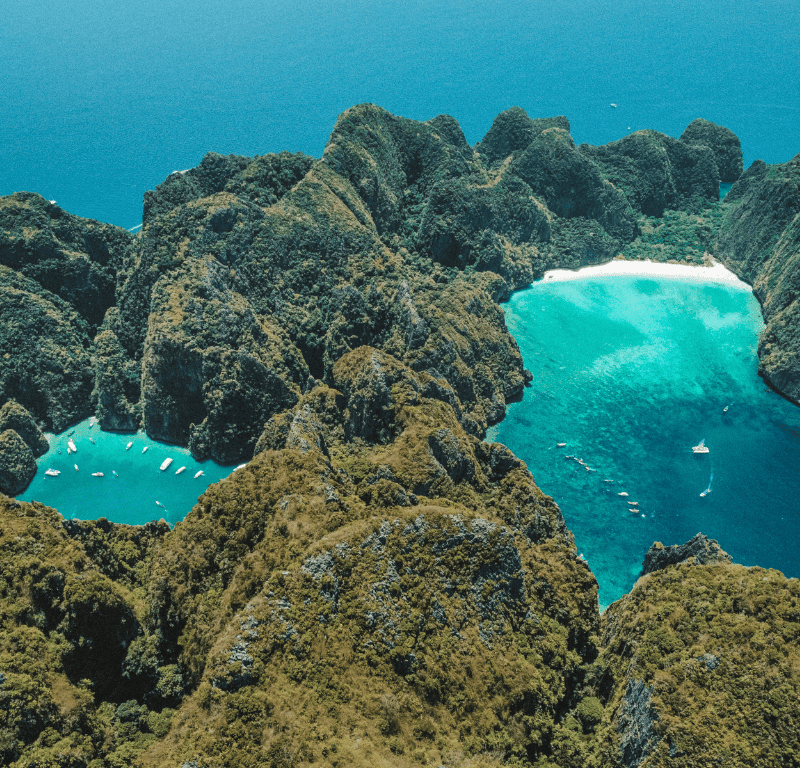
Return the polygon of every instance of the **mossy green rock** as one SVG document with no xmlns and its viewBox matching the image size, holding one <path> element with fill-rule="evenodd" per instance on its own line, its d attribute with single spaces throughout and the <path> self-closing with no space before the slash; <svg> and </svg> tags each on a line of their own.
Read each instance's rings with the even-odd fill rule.
<svg viewBox="0 0 800 768">
<path fill-rule="evenodd" d="M 800 748 L 797 726 L 797 702 L 800 691 L 800 676 L 797 671 L 797 643 L 800 636 L 800 585 L 796 579 L 786 579 L 776 571 L 722 563 L 673 565 L 640 578 L 629 595 L 612 605 L 603 615 L 602 652 L 597 664 L 599 687 L 607 701 L 593 765 L 653 768 L 657 766 L 770 765 L 796 765 Z"/>
<path fill-rule="evenodd" d="M 800 154 L 787 163 L 770 166 L 753 165 L 731 189 L 735 193 L 730 203 L 723 205 L 724 215 L 715 252 L 725 264 L 753 286 L 753 291 L 761 303 L 766 325 L 759 341 L 759 372 L 778 390 L 796 402 L 800 401 L 800 307 L 797 299 L 800 279 Z"/>
<path fill-rule="evenodd" d="M 36 463 L 31 449 L 15 430 L 6 428 L 0 435 L 0 491 L 11 496 L 15 496 L 26 488 L 36 473 Z"/>
<path fill-rule="evenodd" d="M 488 132 L 476 147 L 476 151 L 484 158 L 489 166 L 521 152 L 542 132 L 550 128 L 559 128 L 570 133 L 570 124 L 567 118 L 562 116 L 532 119 L 528 116 L 525 110 L 519 107 L 512 107 L 497 116 Z"/>
<path fill-rule="evenodd" d="M 53 202 L 33 193 L 19 192 L 0 199 L 0 263 L 16 270 L 66 301 L 86 320 L 92 330 L 99 326 L 107 309 L 115 303 L 116 273 L 132 237 L 125 229 L 72 215 Z"/>
<path fill-rule="evenodd" d="M 635 210 L 648 216 L 662 217 L 667 209 L 686 209 L 697 210 L 718 200 L 720 177 L 713 150 L 707 146 L 683 142 L 653 130 L 641 130 L 614 142 L 598 147 L 582 144 L 580 151 L 595 162 L 602 170 L 606 178 L 624 192 L 627 200 Z"/>
<path fill-rule="evenodd" d="M 737 136 L 729 129 L 702 118 L 698 118 L 690 123 L 680 137 L 681 141 L 688 144 L 704 145 L 712 150 L 720 175 L 720 181 L 729 183 L 735 181 L 741 176 L 743 169 L 743 163 L 741 145 Z"/>
<path fill-rule="evenodd" d="M 49 445 L 47 439 L 26 409 L 14 400 L 10 400 L 0 408 L 0 432 L 10 429 L 14 430 L 24 441 L 36 457 L 40 456 L 48 450 Z"/>
<path fill-rule="evenodd" d="M 38 283 L 5 266 L 0 266 L 0 312 L 3 322 L 0 338 L 0 398 L 3 402 L 13 399 L 27 410 L 35 420 L 45 428 L 58 432 L 91 413 L 91 397 L 94 375 L 89 328 L 86 322 L 67 302 L 45 289 Z"/>
</svg>

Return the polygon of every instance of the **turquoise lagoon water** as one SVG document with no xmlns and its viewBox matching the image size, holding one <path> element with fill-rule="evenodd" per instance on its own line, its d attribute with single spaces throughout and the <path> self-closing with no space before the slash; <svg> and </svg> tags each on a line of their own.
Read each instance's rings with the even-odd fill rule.
<svg viewBox="0 0 800 768">
<path fill-rule="evenodd" d="M 557 500 L 582 552 L 599 580 L 601 608 L 625 594 L 637 579 L 645 552 L 655 540 L 667 544 L 683 543 L 699 531 L 718 540 L 738 563 L 778 568 L 788 576 L 800 576 L 800 470 L 800 409 L 769 390 L 757 375 L 756 340 L 763 325 L 757 302 L 750 291 L 728 285 L 677 279 L 606 276 L 559 282 L 541 282 L 515 294 L 504 307 L 508 324 L 534 377 L 521 402 L 509 406 L 507 419 L 490 430 L 489 439 L 503 442 L 526 461 L 540 487 Z M 710 453 L 696 456 L 690 449 L 704 438 Z M 628 501 L 638 501 L 638 512 L 631 511 Z"/>
<path fill-rule="evenodd" d="M 38 460 L 38 473 L 29 487 L 16 498 L 26 501 L 39 501 L 57 509 L 65 518 L 94 519 L 104 517 L 114 522 L 136 525 L 163 518 L 172 525 L 183 519 L 209 485 L 228 476 L 235 467 L 219 465 L 212 461 L 197 463 L 187 449 L 154 441 L 141 432 L 134 434 L 104 432 L 87 420 L 58 435 L 48 435 L 50 450 Z M 74 440 L 78 452 L 68 455 L 68 439 Z M 174 459 L 165 472 L 159 469 L 166 458 Z M 56 477 L 44 475 L 49 467 L 62 473 Z M 182 465 L 187 468 L 179 474 L 175 473 Z M 197 478 L 193 475 L 202 470 L 204 474 Z M 127 443 L 133 441 L 132 447 L 126 451 Z M 102 478 L 92 475 L 102 471 Z"/>
</svg>

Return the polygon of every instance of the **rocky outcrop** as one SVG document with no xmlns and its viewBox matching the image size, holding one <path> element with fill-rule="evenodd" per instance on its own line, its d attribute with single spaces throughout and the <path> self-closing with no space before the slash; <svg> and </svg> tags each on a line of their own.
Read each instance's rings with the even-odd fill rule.
<svg viewBox="0 0 800 768">
<path fill-rule="evenodd" d="M 720 175 L 720 181 L 729 183 L 734 182 L 741 176 L 743 169 L 743 163 L 741 145 L 739 139 L 731 130 L 699 117 L 689 124 L 679 139 L 688 144 L 705 146 L 711 149 Z"/>
<path fill-rule="evenodd" d="M 761 303 L 765 324 L 758 346 L 759 373 L 780 392 L 796 402 L 800 402 L 800 341 L 796 330 L 800 327 L 800 304 L 797 297 L 800 286 L 800 154 L 787 163 L 773 166 L 753 165 L 732 188 L 733 196 L 724 206 L 724 217 L 715 252 L 723 263 L 752 285 L 755 294 Z"/>
<path fill-rule="evenodd" d="M 497 115 L 490 129 L 475 149 L 489 166 L 525 150 L 537 136 L 549 128 L 558 128 L 570 133 L 570 123 L 565 116 L 531 119 L 521 107 L 513 107 Z"/>
<path fill-rule="evenodd" d="M 43 455 L 48 449 L 49 445 L 47 439 L 26 409 L 14 400 L 10 400 L 0 408 L 0 432 L 10 429 L 15 431 L 24 441 L 35 457 Z"/>
<path fill-rule="evenodd" d="M 617 721 L 623 765 L 627 768 L 638 768 L 652 753 L 660 740 L 655 727 L 657 716 L 652 707 L 652 687 L 646 685 L 640 680 L 629 680 L 621 702 Z"/>
<path fill-rule="evenodd" d="M 14 496 L 23 491 L 29 484 L 35 475 L 37 468 L 33 454 L 30 448 L 17 432 L 12 429 L 5 429 L 0 435 L 0 491 L 10 496 Z"/>
<path fill-rule="evenodd" d="M 641 130 L 603 146 L 580 145 L 580 151 L 599 166 L 607 179 L 623 191 L 628 202 L 635 210 L 648 216 L 661 217 L 667 209 L 697 208 L 719 200 L 719 173 L 713 151 L 706 146 L 683 142 L 653 130 Z"/>
<path fill-rule="evenodd" d="M 287 192 L 304 177 L 314 162 L 312 158 L 302 153 L 293 153 L 284 152 L 251 158 L 235 155 L 224 156 L 211 152 L 204 157 L 199 166 L 182 171 L 175 171 L 155 189 L 145 192 L 143 207 L 143 223 L 148 224 L 156 218 L 186 203 L 222 192 L 227 192 L 253 200 L 256 204 L 266 207 L 278 202 Z"/>
<path fill-rule="evenodd" d="M 91 413 L 91 400 L 93 369 L 88 325 L 81 316 L 64 300 L 44 289 L 36 282 L 4 266 L 0 266 L 0 315 L 3 319 L 0 335 L 0 401 L 14 400 L 27 410 L 41 427 L 57 432 Z"/>
<path fill-rule="evenodd" d="M 714 541 L 699 535 L 680 547 L 653 547 L 644 562 L 643 574 L 629 594 L 610 606 L 603 615 L 600 639 L 601 651 L 595 667 L 595 689 L 605 705 L 602 724 L 596 728 L 598 753 L 614 764 L 647 768 L 748 761 L 740 755 L 759 754 L 754 760 L 779 766 L 800 742 L 791 723 L 800 684 L 800 676 L 793 667 L 796 650 L 772 655 L 775 666 L 764 674 L 764 660 L 771 643 L 800 634 L 800 583 L 773 570 L 735 565 Z M 709 728 L 709 717 L 725 728 Z"/>
<path fill-rule="evenodd" d="M 694 565 L 727 564 L 732 563 L 732 557 L 724 552 L 716 541 L 698 533 L 689 541 L 684 544 L 665 547 L 659 542 L 654 543 L 645 555 L 642 568 L 641 575 L 645 575 L 675 565 Z"/>
<path fill-rule="evenodd" d="M 512 164 L 510 170 L 527 184 L 535 194 L 540 195 L 554 214 L 565 219 L 580 218 L 593 220 L 613 238 L 625 243 L 632 240 L 637 231 L 635 216 L 623 192 L 606 179 L 598 166 L 576 147 L 568 132 L 560 128 L 549 128 L 541 133 Z"/>
<path fill-rule="evenodd" d="M 54 202 L 32 193 L 19 192 L 0 200 L 0 263 L 37 282 L 41 287 L 65 300 L 88 324 L 92 332 L 99 326 L 107 309 L 115 303 L 116 274 L 121 265 L 124 254 L 132 240 L 131 234 L 122 228 L 75 216 L 66 212 Z"/>
</svg>

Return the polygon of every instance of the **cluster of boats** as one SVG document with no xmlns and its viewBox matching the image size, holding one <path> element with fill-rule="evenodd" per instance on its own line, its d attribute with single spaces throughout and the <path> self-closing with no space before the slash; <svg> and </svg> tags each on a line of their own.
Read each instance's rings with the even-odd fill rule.
<svg viewBox="0 0 800 768">
<path fill-rule="evenodd" d="M 587 472 L 597 472 L 598 470 L 589 466 L 583 459 L 572 455 L 567 454 L 563 457 L 568 460 L 574 461 L 583 467 Z M 629 509 L 633 514 L 638 515 L 645 516 L 639 508 L 639 501 L 628 501 Z M 621 497 L 627 497 L 630 495 L 627 492 L 623 491 L 616 494 Z M 566 443 L 556 443 L 559 448 L 565 447 Z M 605 483 L 613 483 L 614 479 L 605 479 Z"/>
<path fill-rule="evenodd" d="M 67 444 L 67 450 L 68 454 L 77 453 L 78 449 L 72 437 L 69 437 Z M 47 468 L 44 474 L 48 476 L 55 477 L 60 475 L 62 471 L 52 468 Z M 165 471 L 173 462 L 173 458 L 166 458 L 160 466 L 160 470 Z M 194 480 L 204 475 L 204 470 L 199 470 L 194 475 Z M 178 475 L 186 471 L 186 466 L 181 466 L 174 474 Z M 92 472 L 92 477 L 104 477 L 104 472 Z M 126 446 L 126 451 L 130 449 L 133 445 L 133 441 L 129 441 Z M 143 446 L 142 453 L 147 451 L 149 446 Z M 79 466 L 74 463 L 74 469 L 79 472 Z M 117 471 L 112 471 L 114 476 L 118 477 Z M 246 465 L 235 467 L 239 469 Z"/>
</svg>

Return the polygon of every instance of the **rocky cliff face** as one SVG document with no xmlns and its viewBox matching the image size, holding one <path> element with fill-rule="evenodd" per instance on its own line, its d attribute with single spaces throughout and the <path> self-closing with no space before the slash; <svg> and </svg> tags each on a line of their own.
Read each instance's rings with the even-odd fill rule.
<svg viewBox="0 0 800 768">
<path fill-rule="evenodd" d="M 800 401 L 800 349 L 797 336 L 800 308 L 797 301 L 797 290 L 800 280 L 800 154 L 787 163 L 771 166 L 756 162 L 731 189 L 734 195 L 724 207 L 725 215 L 718 239 L 716 251 L 720 259 L 752 285 L 755 294 L 761 303 L 766 325 L 759 342 L 759 373 L 779 391 L 796 402 Z"/>
</svg>

